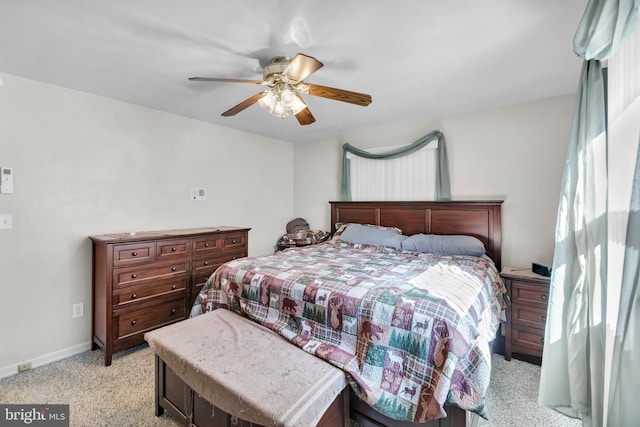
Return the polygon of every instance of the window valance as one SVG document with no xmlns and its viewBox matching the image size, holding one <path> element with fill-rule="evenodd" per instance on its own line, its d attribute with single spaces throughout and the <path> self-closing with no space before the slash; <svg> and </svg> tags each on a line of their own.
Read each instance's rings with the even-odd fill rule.
<svg viewBox="0 0 640 427">
<path fill-rule="evenodd" d="M 370 159 L 392 159 L 409 155 L 435 141 L 438 143 L 437 152 L 435 174 L 435 196 L 436 200 L 449 200 L 451 196 L 448 162 L 444 135 L 440 130 L 435 130 L 410 144 L 385 153 L 372 153 L 355 147 L 347 143 L 343 144 L 343 166 L 341 184 L 341 200 L 348 201 L 352 200 L 351 191 L 351 181 L 349 153 L 362 157 Z"/>
</svg>

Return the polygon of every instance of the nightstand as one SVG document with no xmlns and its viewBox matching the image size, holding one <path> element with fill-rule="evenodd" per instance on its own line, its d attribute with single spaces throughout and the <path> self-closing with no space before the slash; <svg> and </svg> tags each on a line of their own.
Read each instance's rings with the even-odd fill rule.
<svg viewBox="0 0 640 427">
<path fill-rule="evenodd" d="M 512 353 L 516 353 L 542 358 L 548 302 L 550 278 L 533 273 L 530 269 L 510 267 L 506 267 L 501 271 L 501 276 L 504 280 L 511 304 L 506 311 L 505 351 L 504 356 L 506 360 L 510 360 Z"/>
</svg>

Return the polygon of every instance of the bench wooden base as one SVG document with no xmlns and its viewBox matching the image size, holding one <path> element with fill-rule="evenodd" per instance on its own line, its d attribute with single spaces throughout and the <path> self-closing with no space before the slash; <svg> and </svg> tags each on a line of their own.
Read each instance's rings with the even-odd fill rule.
<svg viewBox="0 0 640 427">
<path fill-rule="evenodd" d="M 168 367 L 160 357 L 156 356 L 156 374 L 155 412 L 156 416 L 162 415 L 165 410 L 186 426 L 207 427 L 226 427 L 230 426 L 253 427 L 264 427 L 257 424 L 239 419 L 217 408 L 192 390 Z M 349 427 L 349 392 L 346 388 L 334 401 L 327 410 L 317 425 L 319 427 Z"/>
<path fill-rule="evenodd" d="M 155 380 L 156 385 L 155 402 L 155 416 L 161 416 L 165 410 L 186 426 L 207 427 L 227 427 L 231 426 L 250 427 L 263 427 L 256 424 L 239 419 L 217 408 L 193 391 L 168 367 L 160 357 L 156 356 L 156 365 Z M 350 426 L 350 418 L 364 427 L 470 427 L 477 425 L 478 417 L 475 415 L 471 416 L 465 411 L 457 407 L 448 405 L 445 408 L 449 417 L 423 424 L 404 422 L 393 420 L 377 412 L 360 400 L 347 387 L 336 399 L 327 410 L 317 426 L 326 427 Z"/>
</svg>

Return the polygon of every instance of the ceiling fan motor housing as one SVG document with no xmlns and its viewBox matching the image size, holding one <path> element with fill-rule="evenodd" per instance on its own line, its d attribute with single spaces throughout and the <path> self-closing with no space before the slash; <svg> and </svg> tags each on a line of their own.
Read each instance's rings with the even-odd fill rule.
<svg viewBox="0 0 640 427">
<path fill-rule="evenodd" d="M 282 74 L 287 67 L 291 61 L 291 58 L 284 56 L 277 56 L 272 59 L 272 63 L 264 67 L 263 72 L 263 79 L 266 80 L 271 76 L 277 74 Z"/>
</svg>

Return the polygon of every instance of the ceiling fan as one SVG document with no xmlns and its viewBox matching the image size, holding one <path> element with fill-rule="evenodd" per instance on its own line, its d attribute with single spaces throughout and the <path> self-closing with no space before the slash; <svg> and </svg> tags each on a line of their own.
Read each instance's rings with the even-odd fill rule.
<svg viewBox="0 0 640 427">
<path fill-rule="evenodd" d="M 310 56 L 299 53 L 292 59 L 284 56 L 274 57 L 269 65 L 265 66 L 263 70 L 263 80 L 238 79 L 206 77 L 190 77 L 191 81 L 230 82 L 247 83 L 265 85 L 267 89 L 248 98 L 223 113 L 222 116 L 232 116 L 257 103 L 264 109 L 277 117 L 284 118 L 293 113 L 301 125 L 308 125 L 315 122 L 315 118 L 299 94 L 307 94 L 367 107 L 372 101 L 371 95 L 313 84 L 305 83 L 304 79 L 322 67 L 323 63 Z"/>
</svg>

